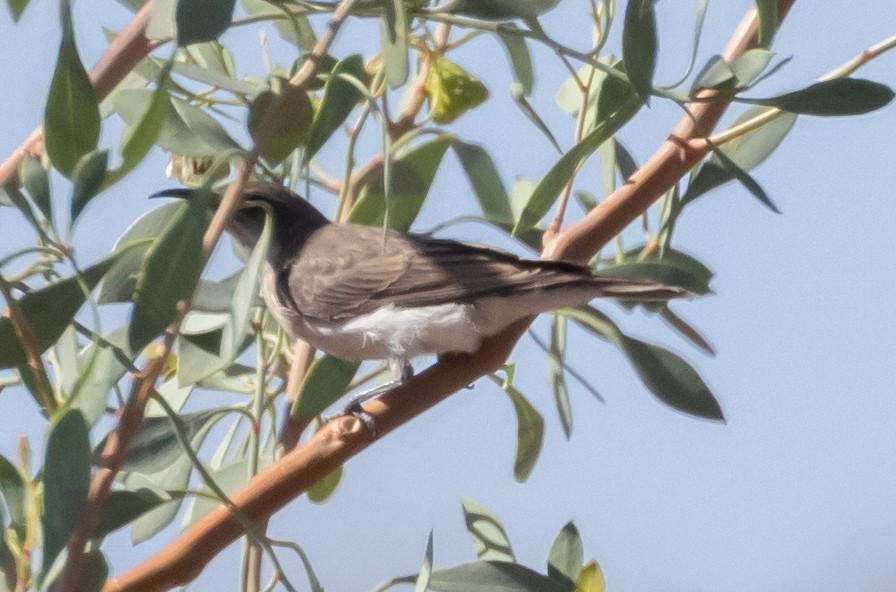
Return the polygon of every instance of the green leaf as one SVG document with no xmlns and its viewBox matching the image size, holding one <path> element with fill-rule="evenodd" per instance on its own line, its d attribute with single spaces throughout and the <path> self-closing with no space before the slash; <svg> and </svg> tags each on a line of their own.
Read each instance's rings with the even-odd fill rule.
<svg viewBox="0 0 896 592">
<path fill-rule="evenodd" d="M 394 230 L 406 231 L 412 224 L 419 212 L 427 195 L 445 151 L 455 140 L 454 136 L 442 135 L 413 149 L 392 163 L 392 183 L 388 206 L 389 214 L 389 226 Z M 370 177 L 362 189 L 358 200 L 350 212 L 349 221 L 354 223 L 377 226 L 382 226 L 386 213 L 387 205 L 385 196 L 382 167 L 379 167 Z"/>
<path fill-rule="evenodd" d="M 549 552 L 548 559 L 548 577 L 571 590 L 578 579 L 584 563 L 584 555 L 582 542 L 577 528 L 571 520 L 559 532 Z"/>
<path fill-rule="evenodd" d="M 519 85 L 518 89 L 521 96 L 529 96 L 533 91 L 535 80 L 531 57 L 525 38 L 520 35 L 508 32 L 505 30 L 499 30 L 497 34 L 506 49 L 513 70 L 515 83 Z M 516 28 L 514 24 L 509 24 L 506 28 Z"/>
<path fill-rule="evenodd" d="M 768 99 L 751 99 L 750 102 L 776 108 L 793 113 L 823 116 L 840 116 L 864 114 L 881 108 L 890 103 L 894 97 L 894 91 L 886 85 L 864 79 L 848 78 L 836 78 L 815 83 L 801 90 Z"/>
<path fill-rule="evenodd" d="M 759 18 L 759 24 L 757 38 L 757 45 L 762 48 L 766 48 L 770 46 L 778 26 L 778 19 L 777 0 L 755 0 Z"/>
<path fill-rule="evenodd" d="M 216 120 L 199 107 L 163 92 L 162 94 L 170 105 L 166 108 L 156 107 L 167 112 L 155 142 L 162 148 L 174 154 L 195 157 L 215 156 L 227 151 L 240 148 Z M 130 129 L 138 126 L 152 107 L 154 100 L 162 100 L 157 93 L 146 89 L 123 89 L 115 93 L 113 104 L 114 111 L 119 114 Z"/>
<path fill-rule="evenodd" d="M 485 217 L 490 223 L 503 228 L 512 228 L 514 218 L 510 203 L 509 196 L 494 162 L 486 150 L 481 145 L 457 141 L 452 146 L 464 170 Z"/>
<path fill-rule="evenodd" d="M 407 42 L 408 32 L 408 22 L 403 0 L 383 0 L 383 20 L 381 24 L 382 50 L 387 82 L 391 88 L 397 88 L 401 86 L 407 81 L 409 74 L 409 63 Z"/>
<path fill-rule="evenodd" d="M 21 16 L 29 3 L 29 0 L 7 0 L 7 2 L 12 18 L 14 22 L 18 22 Z"/>
<path fill-rule="evenodd" d="M 596 151 L 601 144 L 610 138 L 628 121 L 633 117 L 643 103 L 635 94 L 631 86 L 623 83 L 621 86 L 628 90 L 624 100 L 617 86 L 603 85 L 600 101 L 608 105 L 612 103 L 616 105 L 612 113 L 595 125 L 594 129 L 564 155 L 557 162 L 538 184 L 521 214 L 513 230 L 513 235 L 518 235 L 534 227 L 550 209 L 573 174 L 582 164 L 586 158 Z M 598 112 L 607 112 L 600 107 Z"/>
<path fill-rule="evenodd" d="M 201 364 L 187 362 L 187 348 L 181 349 L 181 358 L 178 363 L 178 379 L 181 386 L 195 383 L 215 373 L 228 367 L 248 344 L 247 337 L 252 312 L 256 306 L 262 267 L 266 261 L 273 229 L 273 224 L 270 216 L 266 216 L 262 232 L 235 284 L 223 323 L 217 326 L 203 328 L 202 333 L 221 328 L 217 345 L 211 345 L 210 349 L 204 348 L 211 356 L 203 355 Z M 192 341 L 196 346 L 196 337 L 179 339 L 182 346 Z"/>
<path fill-rule="evenodd" d="M 485 506 L 474 500 L 465 497 L 462 501 L 465 521 L 468 533 L 471 539 L 478 558 L 483 561 L 507 562 L 512 563 L 515 559 L 510 542 L 502 525 L 492 512 Z"/>
<path fill-rule="evenodd" d="M 86 553 L 83 562 L 80 580 L 79 592 L 101 592 L 109 576 L 109 566 L 103 553 L 97 548 Z"/>
<path fill-rule="evenodd" d="M 230 26 L 234 9 L 235 0 L 178 0 L 175 11 L 176 33 L 176 41 L 179 46 L 187 45 L 200 42 L 216 40 Z"/>
<path fill-rule="evenodd" d="M 94 533 L 94 537 L 102 537 L 130 523 L 148 512 L 169 501 L 152 490 L 143 488 L 138 490 L 121 490 L 111 491 L 104 505 L 99 523 Z"/>
<path fill-rule="evenodd" d="M 22 180 L 22 184 L 35 204 L 41 212 L 45 219 L 52 221 L 52 203 L 48 172 L 41 164 L 39 160 L 30 156 L 24 157 L 20 169 L 20 173 Z"/>
<path fill-rule="evenodd" d="M 328 355 L 324 355 L 314 361 L 308 371 L 299 392 L 298 404 L 295 410 L 301 417 L 310 418 L 319 414 L 345 393 L 360 364 L 356 362 L 345 361 Z"/>
<path fill-rule="evenodd" d="M 775 55 L 774 53 L 765 49 L 753 48 L 744 53 L 732 62 L 730 67 L 736 78 L 738 88 L 744 88 L 751 84 L 764 71 Z"/>
<path fill-rule="evenodd" d="M 432 574 L 433 562 L 433 531 L 431 530 L 429 534 L 423 564 L 416 578 L 414 592 L 426 592 Z"/>
<path fill-rule="evenodd" d="M 167 89 L 170 72 L 174 60 L 169 60 L 163 67 L 157 79 L 157 87 L 148 100 L 144 111 L 140 115 L 133 118 L 133 124 L 129 124 L 123 134 L 121 150 L 122 162 L 121 166 L 107 175 L 105 186 L 109 186 L 135 167 L 147 155 L 159 136 L 166 120 L 172 116 L 170 112 L 172 108 Z M 145 93 L 140 96 L 145 97 Z"/>
<path fill-rule="evenodd" d="M 632 338 L 624 334 L 609 317 L 591 307 L 583 307 L 579 309 L 566 309 L 563 313 L 597 336 L 602 337 L 614 344 L 625 354 L 647 388 L 664 403 L 684 413 L 709 419 L 724 421 L 724 417 L 718 403 L 700 376 L 687 362 L 677 355 L 661 347 Z"/>
<path fill-rule="evenodd" d="M 737 180 L 743 185 L 764 205 L 776 213 L 780 214 L 781 212 L 773 202 L 761 186 L 754 180 L 752 176 L 742 169 L 730 158 L 721 150 L 715 150 L 714 155 L 718 160 L 719 165 L 724 169 L 727 175 Z"/>
<path fill-rule="evenodd" d="M 306 493 L 309 501 L 316 503 L 324 503 L 335 491 L 342 478 L 343 472 L 343 467 L 341 466 L 335 469 L 309 487 Z"/>
<path fill-rule="evenodd" d="M 519 564 L 496 561 L 478 561 L 434 571 L 429 581 L 429 589 L 435 592 L 469 592 L 475 590 L 494 592 L 569 592 L 569 588 L 564 587 L 547 577 Z"/>
<path fill-rule="evenodd" d="M 177 302 L 188 300 L 193 292 L 202 269 L 202 240 L 208 221 L 208 206 L 210 195 L 209 190 L 197 190 L 178 212 L 164 233 L 147 251 L 136 286 L 135 304 L 131 316 L 129 327 L 129 339 L 130 351 L 141 351 L 143 346 L 160 334 L 177 316 Z"/>
<path fill-rule="evenodd" d="M 558 4 L 559 0 L 453 0 L 438 10 L 438 11 L 489 20 L 529 19 L 537 17 L 552 9 Z"/>
<path fill-rule="evenodd" d="M 114 253 L 126 250 L 104 278 L 97 299 L 99 304 L 131 302 L 135 293 L 137 281 L 144 257 L 152 242 L 163 234 L 173 220 L 180 215 L 180 210 L 187 207 L 186 203 L 179 201 L 165 204 L 144 214 L 135 221 L 117 241 L 113 249 Z"/>
<path fill-rule="evenodd" d="M 184 455 L 175 427 L 167 416 L 145 418 L 139 430 L 134 436 L 128 446 L 122 466 L 122 470 L 143 473 L 155 473 L 164 469 Z M 205 433 L 213 421 L 222 416 L 223 408 L 181 414 L 180 418 L 184 425 L 191 440 L 197 435 Z M 97 446 L 97 452 L 102 451 L 105 445 L 106 437 Z"/>
<path fill-rule="evenodd" d="M 43 513 L 42 517 L 43 535 L 43 575 L 47 573 L 59 553 L 66 545 L 71 534 L 80 523 L 90 484 L 90 469 L 91 455 L 87 425 L 79 411 L 69 410 L 53 426 L 48 436 L 42 475 L 43 491 Z"/>
<path fill-rule="evenodd" d="M 488 90 L 482 82 L 468 73 L 455 63 L 434 53 L 430 58 L 430 65 L 425 83 L 425 91 L 430 101 L 430 114 L 434 122 L 442 125 L 450 123 L 467 111 L 483 103 L 488 97 Z"/>
<path fill-rule="evenodd" d="M 278 164 L 299 146 L 307 141 L 313 115 L 310 99 L 305 91 L 283 80 L 279 92 L 268 90 L 257 96 L 250 105 L 247 125 L 250 135 L 255 143 L 255 148 L 259 155 L 273 164 Z"/>
<path fill-rule="evenodd" d="M 316 38 L 306 15 L 289 10 L 288 6 L 284 4 L 267 2 L 266 0 L 241 0 L 241 4 L 248 15 L 256 17 L 281 17 L 273 20 L 272 22 L 282 38 L 297 47 L 307 52 L 312 51 Z"/>
<path fill-rule="evenodd" d="M 784 113 L 768 123 L 720 146 L 707 161 L 703 163 L 690 183 L 682 201 L 686 203 L 735 178 L 732 171 L 725 167 L 717 153 L 721 152 L 743 171 L 751 170 L 763 162 L 781 143 L 795 124 L 797 116 L 789 113 Z M 748 109 L 732 123 L 733 128 L 768 111 L 768 107 L 754 106 Z"/>
<path fill-rule="evenodd" d="M 140 473 L 128 473 L 123 476 L 122 481 L 125 486 L 131 490 L 149 489 L 169 501 L 143 514 L 131 522 L 131 539 L 135 545 L 151 538 L 171 523 L 176 517 L 183 503 L 183 497 L 169 495 L 167 491 L 180 492 L 188 487 L 193 467 L 191 462 L 187 455 L 183 455 L 162 471 L 147 476 Z"/>
<path fill-rule="evenodd" d="M 657 52 L 657 36 L 653 0 L 629 0 L 626 7 L 622 43 L 625 68 L 630 81 L 644 102 L 648 102 L 652 91 L 652 84 Z"/>
<path fill-rule="evenodd" d="M 0 455 L 0 496 L 4 501 L 14 527 L 24 527 L 26 523 L 26 497 L 24 481 L 18 469 L 4 456 Z M 4 523 L 0 520 L 0 528 L 5 527 Z"/>
<path fill-rule="evenodd" d="M 502 388 L 508 395 L 512 401 L 517 418 L 517 447 L 514 468 L 514 478 L 519 482 L 524 482 L 532 472 L 542 449 L 544 432 L 544 421 L 538 412 L 518 390 L 510 385 L 506 385 Z"/>
<path fill-rule="evenodd" d="M 249 460 L 245 454 L 217 469 L 209 469 L 209 473 L 215 484 L 228 496 L 237 491 L 244 486 L 249 478 Z M 181 526 L 185 528 L 196 522 L 223 503 L 220 499 L 211 499 L 208 495 L 217 498 L 217 494 L 204 483 L 200 490 L 207 495 L 193 497 L 192 505 L 185 515 Z"/>
<path fill-rule="evenodd" d="M 108 397 L 113 387 L 128 370 L 119 360 L 115 351 L 110 347 L 93 342 L 81 351 L 78 357 L 78 366 L 80 373 L 78 377 L 79 385 L 72 406 L 80 410 L 89 426 L 93 426 L 105 413 Z M 117 348 L 129 359 L 133 360 L 134 355 L 127 350 L 127 327 L 120 327 L 103 336 L 104 341 Z"/>
<path fill-rule="evenodd" d="M 44 140 L 47 153 L 55 168 L 69 178 L 81 157 L 96 148 L 100 129 L 100 117 L 96 93 L 78 55 L 71 18 L 71 8 L 68 0 L 61 0 L 61 15 L 63 34 L 57 61 L 46 104 L 44 124 Z"/>
<path fill-rule="evenodd" d="M 680 251 L 668 249 L 662 254 L 654 252 L 647 256 L 643 256 L 644 245 L 627 251 L 620 260 L 600 269 L 600 275 L 648 280 L 670 286 L 680 287 L 698 295 L 708 294 L 711 290 L 709 284 L 713 276 L 712 271 L 697 259 Z"/>
<path fill-rule="evenodd" d="M 573 421 L 571 404 L 566 384 L 564 363 L 566 347 L 566 319 L 560 315 L 552 314 L 551 337 L 548 359 L 548 375 L 553 388 L 555 401 L 565 436 L 568 440 L 571 435 Z"/>
<path fill-rule="evenodd" d="M 116 253 L 97 264 L 84 270 L 81 274 L 57 281 L 43 288 L 31 292 L 22 297 L 19 302 L 25 321 L 33 331 L 37 353 L 42 353 L 55 343 L 69 325 L 85 300 L 86 296 L 96 285 L 119 258 L 122 253 Z M 16 337 L 11 318 L 0 316 L 0 368 L 9 368 L 22 365 L 27 362 L 27 355 Z"/>
<path fill-rule="evenodd" d="M 86 155 L 80 160 L 73 173 L 72 180 L 71 215 L 72 225 L 89 201 L 99 193 L 105 180 L 108 163 L 108 150 L 97 150 Z"/>
<path fill-rule="evenodd" d="M 310 160 L 327 140 L 343 123 L 359 101 L 363 97 L 361 92 L 354 83 L 350 82 L 346 77 L 354 78 L 363 86 L 366 75 L 362 58 L 358 55 L 353 55 L 338 62 L 330 73 L 324 88 L 324 93 L 320 106 L 314 116 L 304 156 L 306 163 Z"/>
</svg>

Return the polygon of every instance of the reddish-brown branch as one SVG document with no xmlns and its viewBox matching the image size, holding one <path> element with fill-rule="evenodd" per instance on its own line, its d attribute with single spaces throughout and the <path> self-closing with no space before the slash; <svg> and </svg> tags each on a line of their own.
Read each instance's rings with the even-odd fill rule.
<svg viewBox="0 0 896 592">
<path fill-rule="evenodd" d="M 693 119 L 685 116 L 652 158 L 613 195 L 590 215 L 561 233 L 543 255 L 550 258 L 584 259 L 592 255 L 613 236 L 638 216 L 689 170 L 707 150 L 701 139 L 715 127 L 728 104 L 721 101 L 692 105 Z M 370 436 L 355 418 L 343 417 L 328 424 L 307 443 L 288 454 L 255 477 L 230 500 L 253 521 L 267 518 L 313 484 L 369 445 Z M 485 341 L 479 351 L 470 356 L 443 356 L 439 362 L 404 385 L 367 404 L 364 409 L 375 419 L 380 435 L 390 432 L 478 378 L 500 368 L 531 319 L 519 322 L 498 335 Z M 215 555 L 243 533 L 239 525 L 224 506 L 220 507 L 189 528 L 157 554 L 131 570 L 112 579 L 105 585 L 104 592 L 164 590 L 191 581 Z M 734 34 L 723 55 L 729 59 L 741 54 L 754 43 L 757 26 L 756 10 L 751 10 Z M 795 0 L 779 0 L 779 16 L 783 18 Z"/>
</svg>

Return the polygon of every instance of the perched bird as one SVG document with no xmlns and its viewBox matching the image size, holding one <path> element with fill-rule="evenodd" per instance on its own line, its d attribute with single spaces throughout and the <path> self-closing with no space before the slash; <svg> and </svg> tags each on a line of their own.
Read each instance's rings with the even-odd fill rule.
<svg viewBox="0 0 896 592">
<path fill-rule="evenodd" d="M 227 231 L 243 246 L 250 249 L 258 242 L 268 210 L 273 218 L 273 233 L 268 257 L 262 273 L 261 290 L 268 309 L 293 339 L 299 338 L 332 355 L 347 360 L 387 359 L 395 379 L 385 387 L 405 380 L 411 376 L 410 360 L 418 355 L 476 351 L 484 337 L 495 335 L 517 320 L 538 313 L 579 305 L 599 296 L 636 301 L 653 301 L 691 295 L 685 290 L 656 283 L 594 274 L 588 267 L 561 261 L 527 260 L 490 247 L 348 223 L 334 224 L 290 189 L 269 182 L 251 182 L 244 187 L 242 205 L 231 220 Z M 170 189 L 154 195 L 189 198 L 192 189 Z"/>
</svg>

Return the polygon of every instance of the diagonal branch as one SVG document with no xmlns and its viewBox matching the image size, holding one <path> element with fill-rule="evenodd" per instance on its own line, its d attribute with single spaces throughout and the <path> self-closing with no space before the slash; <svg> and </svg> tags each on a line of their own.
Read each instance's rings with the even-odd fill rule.
<svg viewBox="0 0 896 592">
<path fill-rule="evenodd" d="M 543 254 L 544 258 L 586 259 L 645 210 L 707 153 L 707 145 L 702 139 L 716 126 L 728 103 L 721 100 L 691 105 L 691 115 L 683 118 L 653 156 L 622 187 L 584 219 L 560 233 Z M 255 476 L 245 487 L 230 498 L 251 520 L 261 520 L 269 517 L 312 485 L 371 444 L 371 437 L 356 418 L 342 417 L 329 423 L 310 440 Z M 499 369 L 532 319 L 517 323 L 500 334 L 486 340 L 474 355 L 449 355 L 441 357 L 439 362 L 403 385 L 365 406 L 365 411 L 374 417 L 381 434 L 388 433 L 482 376 Z M 187 529 L 176 539 L 147 561 L 107 582 L 103 592 L 150 591 L 164 590 L 191 581 L 214 556 L 242 534 L 242 529 L 226 507 L 220 506 Z M 754 46 L 759 23 L 756 11 L 752 8 L 734 33 L 723 55 L 730 60 Z M 796 0 L 778 0 L 781 20 Z"/>
</svg>

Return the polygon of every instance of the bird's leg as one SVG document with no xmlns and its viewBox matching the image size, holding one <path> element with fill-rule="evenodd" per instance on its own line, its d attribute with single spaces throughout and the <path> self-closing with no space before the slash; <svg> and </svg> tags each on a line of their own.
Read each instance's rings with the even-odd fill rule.
<svg viewBox="0 0 896 592">
<path fill-rule="evenodd" d="M 392 379 L 388 382 L 353 396 L 348 400 L 342 414 L 359 413 L 362 404 L 366 402 L 374 399 L 384 394 L 393 388 L 403 385 L 413 377 L 413 368 L 407 360 L 402 360 L 396 362 L 390 361 L 389 364 L 392 370 Z"/>
<path fill-rule="evenodd" d="M 363 422 L 371 434 L 375 437 L 377 432 L 375 421 L 369 414 L 363 411 L 362 404 L 379 397 L 395 387 L 403 385 L 413 377 L 413 368 L 407 359 L 390 360 L 389 364 L 391 369 L 392 379 L 386 383 L 360 393 L 351 397 L 346 404 L 341 413 L 323 418 L 323 424 L 341 415 L 353 415 Z"/>
</svg>

